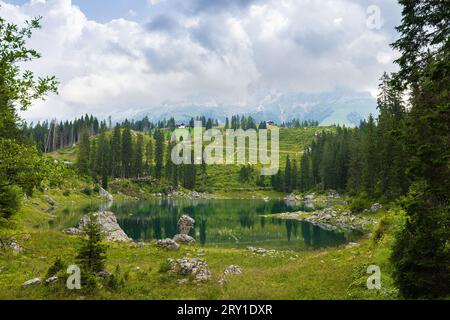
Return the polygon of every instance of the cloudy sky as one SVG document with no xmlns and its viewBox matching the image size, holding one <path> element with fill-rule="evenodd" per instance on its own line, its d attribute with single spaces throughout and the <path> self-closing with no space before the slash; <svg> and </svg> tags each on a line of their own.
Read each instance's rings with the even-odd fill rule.
<svg viewBox="0 0 450 320">
<path fill-rule="evenodd" d="M 392 62 L 396 55 L 388 45 L 396 39 L 394 27 L 400 20 L 400 7 L 392 0 L 140 0 L 0 0 L 0 15 L 4 18 L 19 23 L 34 16 L 42 16 L 42 29 L 36 32 L 29 45 L 40 51 L 43 58 L 26 66 L 41 75 L 55 74 L 61 83 L 58 96 L 52 96 L 45 102 L 37 102 L 24 116 L 29 120 L 52 118 L 71 118 L 87 112 L 100 116 L 129 116 L 143 109 L 151 110 L 162 106 L 192 104 L 213 106 L 234 105 L 250 108 L 265 94 L 279 94 L 296 92 L 315 93 L 331 91 L 339 87 L 376 94 L 377 82 L 383 71 L 392 71 L 395 67 Z M 377 18 L 374 8 L 379 8 L 381 20 L 372 20 Z"/>
</svg>

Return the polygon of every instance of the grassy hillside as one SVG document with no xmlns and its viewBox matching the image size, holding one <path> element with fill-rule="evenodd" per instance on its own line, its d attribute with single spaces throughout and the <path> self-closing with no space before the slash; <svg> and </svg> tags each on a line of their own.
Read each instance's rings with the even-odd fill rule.
<svg viewBox="0 0 450 320">
<path fill-rule="evenodd" d="M 280 128 L 280 150 L 279 154 L 280 168 L 284 169 L 286 158 L 289 154 L 291 161 L 296 160 L 298 165 L 304 150 L 313 140 L 316 134 L 324 130 L 330 131 L 334 131 L 336 127 L 306 127 L 302 128 Z M 239 172 L 242 166 L 237 164 L 231 165 L 208 165 L 207 170 L 208 175 L 206 189 L 211 192 L 234 191 L 259 190 L 264 188 L 257 187 L 254 180 L 246 182 L 239 181 Z M 50 154 L 53 158 L 64 161 L 75 162 L 77 157 L 78 146 L 56 150 Z M 255 176 L 260 172 L 260 166 L 255 165 Z M 153 138 L 145 133 L 144 138 L 145 142 Z M 198 173 L 197 182 L 201 181 L 200 171 Z M 266 183 L 269 184 L 271 178 L 266 176 Z M 246 146 L 246 155 L 248 152 L 248 146 Z M 133 132 L 133 135 L 136 136 L 137 132 Z M 220 126 L 219 130 L 224 130 Z M 112 133 L 108 131 L 108 136 Z M 170 134 L 167 131 L 167 136 Z"/>
</svg>

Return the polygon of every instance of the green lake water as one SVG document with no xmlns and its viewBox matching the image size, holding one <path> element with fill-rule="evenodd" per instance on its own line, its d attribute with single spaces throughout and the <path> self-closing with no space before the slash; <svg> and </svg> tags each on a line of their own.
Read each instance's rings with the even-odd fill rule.
<svg viewBox="0 0 450 320">
<path fill-rule="evenodd" d="M 352 232 L 341 232 L 325 230 L 310 223 L 292 220 L 287 220 L 266 216 L 275 213 L 289 212 L 301 210 L 312 210 L 302 203 L 296 204 L 290 204 L 280 200 L 265 201 L 261 200 L 197 200 L 162 198 L 160 199 L 115 203 L 106 209 L 115 213 L 119 224 L 128 236 L 138 241 L 148 241 L 156 239 L 171 238 L 178 233 L 177 222 L 181 215 L 186 214 L 194 218 L 196 222 L 190 233 L 200 244 L 236 247 L 254 246 L 267 248 L 300 250 L 310 248 L 317 248 L 340 245 L 356 239 L 358 235 Z M 60 220 L 52 222 L 56 226 L 60 227 L 76 226 L 80 217 L 87 212 L 106 208 L 102 204 L 91 204 L 90 206 L 81 208 L 75 206 L 64 208 Z"/>
</svg>

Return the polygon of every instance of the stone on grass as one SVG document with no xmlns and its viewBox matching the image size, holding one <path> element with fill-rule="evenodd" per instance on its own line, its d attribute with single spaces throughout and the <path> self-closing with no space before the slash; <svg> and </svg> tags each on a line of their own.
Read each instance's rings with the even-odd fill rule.
<svg viewBox="0 0 450 320">
<path fill-rule="evenodd" d="M 191 244 L 196 242 L 194 238 L 186 234 L 176 234 L 173 239 L 176 243 L 185 244 Z"/>
<path fill-rule="evenodd" d="M 375 212 L 381 209 L 382 209 L 382 205 L 378 203 L 376 203 L 372 205 L 370 209 L 371 212 Z"/>
<path fill-rule="evenodd" d="M 158 240 L 157 241 L 157 246 L 161 248 L 172 250 L 178 250 L 179 248 L 179 247 L 178 243 L 173 240 L 169 238 L 166 239 Z"/>
<path fill-rule="evenodd" d="M 180 259 L 175 260 L 173 259 L 169 259 L 170 271 L 184 276 L 192 276 L 195 282 L 209 281 L 211 277 L 211 273 L 208 267 L 207 262 L 201 259 L 197 258 L 189 258 L 185 257 Z"/>
<path fill-rule="evenodd" d="M 224 275 L 234 275 L 241 274 L 242 272 L 240 267 L 236 265 L 229 265 L 224 271 Z"/>
<path fill-rule="evenodd" d="M 31 279 L 22 284 L 23 287 L 27 287 L 33 285 L 40 284 L 42 282 L 41 278 L 34 278 L 32 279 Z"/>
<path fill-rule="evenodd" d="M 50 206 L 54 206 L 56 204 L 54 200 L 49 196 L 45 196 L 44 199 Z"/>
<path fill-rule="evenodd" d="M 50 284 L 55 282 L 59 279 L 58 278 L 57 276 L 52 276 L 45 280 L 46 284 Z"/>
<path fill-rule="evenodd" d="M 131 242 L 132 240 L 126 234 L 119 225 L 115 216 L 113 212 L 107 211 L 103 211 L 99 212 L 93 213 L 93 217 L 100 226 L 104 234 L 107 241 L 116 242 Z M 78 229 L 83 232 L 85 227 L 90 220 L 90 216 L 86 216 L 81 218 Z"/>
</svg>

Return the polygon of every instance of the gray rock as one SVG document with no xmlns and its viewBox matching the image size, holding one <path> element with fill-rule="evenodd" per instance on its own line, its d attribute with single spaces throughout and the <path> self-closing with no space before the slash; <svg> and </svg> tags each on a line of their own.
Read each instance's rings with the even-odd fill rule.
<svg viewBox="0 0 450 320">
<path fill-rule="evenodd" d="M 58 278 L 57 276 L 54 276 L 50 277 L 47 279 L 45 281 L 46 284 L 50 284 L 55 282 L 59 279 Z"/>
<path fill-rule="evenodd" d="M 71 235 L 78 235 L 82 234 L 82 231 L 81 230 L 77 228 L 71 227 L 72 228 L 65 229 L 62 231 L 64 234 Z"/>
<path fill-rule="evenodd" d="M 27 287 L 33 285 L 40 284 L 42 282 L 41 278 L 34 278 L 32 279 L 31 279 L 22 284 L 23 287 Z"/>
<path fill-rule="evenodd" d="M 110 272 L 106 270 L 103 270 L 99 272 L 95 275 L 99 278 L 105 278 L 111 275 L 111 273 Z"/>
<path fill-rule="evenodd" d="M 224 275 L 237 275 L 242 273 L 241 268 L 239 266 L 235 265 L 229 265 L 224 271 Z"/>
<path fill-rule="evenodd" d="M 45 196 L 44 199 L 50 206 L 54 206 L 56 204 L 54 200 L 49 196 Z"/>
<path fill-rule="evenodd" d="M 297 200 L 295 196 L 296 195 L 291 194 L 287 196 L 283 199 L 287 202 L 295 202 Z"/>
<path fill-rule="evenodd" d="M 92 215 L 96 221 L 100 226 L 104 234 L 107 241 L 116 242 L 131 242 L 133 239 L 129 238 L 119 225 L 115 216 L 113 212 L 107 211 L 100 211 L 102 212 L 97 212 Z M 82 233 L 86 225 L 90 220 L 90 216 L 86 216 L 80 219 L 78 230 L 79 229 Z"/>
<path fill-rule="evenodd" d="M 371 212 L 375 212 L 381 209 L 382 209 L 382 205 L 378 203 L 376 203 L 372 205 L 370 209 Z"/>
<path fill-rule="evenodd" d="M 7 243 L 8 243 L 9 247 L 16 253 L 20 253 L 24 250 L 23 249 L 20 245 L 15 239 L 9 239 Z"/>
<path fill-rule="evenodd" d="M 101 187 L 99 191 L 99 195 L 102 197 L 106 197 L 109 193 L 103 188 Z"/>
<path fill-rule="evenodd" d="M 175 260 L 173 259 L 169 259 L 169 263 L 171 267 L 170 271 L 184 276 L 193 276 L 194 280 L 198 282 L 203 281 L 208 281 L 211 277 L 211 273 L 208 267 L 207 262 L 203 260 L 198 258 L 194 258 L 190 259 L 190 258 L 185 257 L 180 259 Z"/>
<path fill-rule="evenodd" d="M 168 239 L 158 240 L 157 241 L 157 246 L 161 248 L 172 250 L 178 250 L 179 248 L 179 247 L 178 243 L 171 239 L 167 238 Z"/>
<path fill-rule="evenodd" d="M 195 239 L 190 236 L 186 234 L 178 234 L 174 236 L 173 240 L 177 243 L 182 243 L 180 244 L 186 243 L 191 244 L 196 242 Z"/>
<path fill-rule="evenodd" d="M 192 228 L 195 222 L 196 221 L 187 215 L 182 215 L 184 216 L 181 216 L 178 222 L 178 226 L 180 233 L 181 234 L 185 234 L 185 235 L 189 234 L 190 229 Z"/>
</svg>

